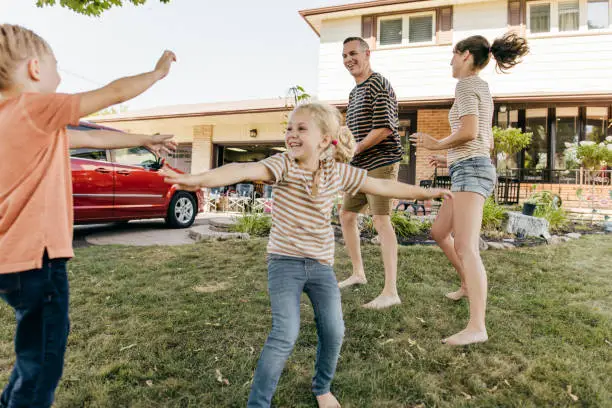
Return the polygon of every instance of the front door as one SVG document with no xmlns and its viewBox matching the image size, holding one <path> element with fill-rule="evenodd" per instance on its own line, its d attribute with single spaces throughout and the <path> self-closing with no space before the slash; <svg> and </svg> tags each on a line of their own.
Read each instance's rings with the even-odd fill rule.
<svg viewBox="0 0 612 408">
<path fill-rule="evenodd" d="M 157 160 L 157 156 L 144 147 L 132 147 L 134 148 L 116 149 L 112 151 L 115 174 L 115 194 L 114 201 L 115 213 L 118 218 L 126 218 L 144 216 L 164 216 L 166 194 L 171 186 L 163 182 L 163 178 L 153 167 Z"/>
<path fill-rule="evenodd" d="M 399 132 L 402 145 L 404 151 L 404 155 L 400 164 L 399 174 L 398 178 L 400 182 L 415 184 L 416 178 L 416 146 L 409 141 L 409 136 L 417 130 L 416 124 L 417 116 L 416 112 L 410 113 L 401 113 L 400 115 Z"/>
</svg>

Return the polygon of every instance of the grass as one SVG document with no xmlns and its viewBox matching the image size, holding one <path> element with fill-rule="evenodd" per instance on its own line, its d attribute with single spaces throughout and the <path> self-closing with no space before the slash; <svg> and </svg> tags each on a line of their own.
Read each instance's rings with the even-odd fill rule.
<svg viewBox="0 0 612 408">
<path fill-rule="evenodd" d="M 380 293 L 383 275 L 378 246 L 362 247 L 370 285 L 343 293 L 346 336 L 333 389 L 345 408 L 468 407 L 606 407 L 612 400 L 612 284 L 609 267 L 612 256 L 612 241 L 609 236 L 593 235 L 558 246 L 482 253 L 488 270 L 490 286 L 488 318 L 489 343 L 455 349 L 441 345 L 438 339 L 462 329 L 467 319 L 467 302 L 454 303 L 442 297 L 445 291 L 456 288 L 458 281 L 440 250 L 432 247 L 401 247 L 399 255 L 399 291 L 405 303 L 388 311 L 374 312 L 359 307 Z M 56 407 L 245 407 L 256 360 L 270 327 L 270 308 L 266 290 L 265 239 L 246 241 L 209 242 L 178 247 L 91 247 L 77 250 L 76 258 L 70 263 L 72 333 L 69 340 L 66 369 L 57 396 Z M 314 365 L 316 338 L 312 309 L 303 297 L 301 336 L 280 380 L 274 403 L 276 407 L 315 407 L 309 388 Z M 0 380 L 5 384 L 12 364 L 13 315 L 4 303 L 0 308 Z M 349 275 L 350 262 L 343 247 L 337 247 L 336 271 L 340 279 Z"/>
</svg>

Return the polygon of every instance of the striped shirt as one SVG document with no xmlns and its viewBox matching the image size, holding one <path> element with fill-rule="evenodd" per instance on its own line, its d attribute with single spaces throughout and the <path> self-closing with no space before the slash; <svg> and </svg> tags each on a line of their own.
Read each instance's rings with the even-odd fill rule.
<svg viewBox="0 0 612 408">
<path fill-rule="evenodd" d="M 368 170 L 389 165 L 400 161 L 404 152 L 403 151 L 398 130 L 399 123 L 398 112 L 398 105 L 396 96 L 388 80 L 378 73 L 373 73 L 369 78 L 354 87 L 349 96 L 346 117 L 346 123 L 357 142 L 361 142 L 373 129 L 389 128 L 392 132 L 386 139 L 355 156 L 351 162 L 351 165 Z"/>
<path fill-rule="evenodd" d="M 300 168 L 286 151 L 261 161 L 273 175 L 275 181 L 274 188 L 274 204 L 272 214 L 272 224 L 267 251 L 274 254 L 314 259 L 324 264 L 333 265 L 335 244 L 331 220 L 332 208 L 340 190 L 352 195 L 356 194 L 365 183 L 367 171 L 330 160 L 324 161 L 317 197 L 312 197 L 311 192 L 314 173 Z"/>
<path fill-rule="evenodd" d="M 476 138 L 464 144 L 448 150 L 448 165 L 458 161 L 474 157 L 490 157 L 490 150 L 491 140 L 493 136 L 492 131 L 492 122 L 494 106 L 488 83 L 478 76 L 472 76 L 459 80 L 456 86 L 454 103 L 449 113 L 449 120 L 453 134 L 460 128 L 460 117 L 467 115 L 476 115 L 478 118 L 478 134 Z"/>
</svg>

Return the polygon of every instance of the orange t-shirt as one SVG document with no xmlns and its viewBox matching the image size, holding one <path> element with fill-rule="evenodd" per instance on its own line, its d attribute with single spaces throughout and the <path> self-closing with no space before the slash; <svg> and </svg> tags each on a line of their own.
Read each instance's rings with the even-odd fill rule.
<svg viewBox="0 0 612 408">
<path fill-rule="evenodd" d="M 18 272 L 41 268 L 43 255 L 46 248 L 50 259 L 74 256 L 72 246 L 73 218 L 72 184 L 69 151 L 69 141 L 65 130 L 68 124 L 78 125 L 80 112 L 80 99 L 78 95 L 25 93 L 20 96 L 0 101 L 0 274 Z"/>
</svg>

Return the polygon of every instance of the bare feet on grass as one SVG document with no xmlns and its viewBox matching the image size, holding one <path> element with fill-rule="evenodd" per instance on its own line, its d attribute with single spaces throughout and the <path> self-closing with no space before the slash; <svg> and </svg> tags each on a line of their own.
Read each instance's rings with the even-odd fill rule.
<svg viewBox="0 0 612 408">
<path fill-rule="evenodd" d="M 401 304 L 401 300 L 398 295 L 393 295 L 391 296 L 383 295 L 382 294 L 370 302 L 362 306 L 365 308 L 379 310 L 391 307 L 392 306 Z"/>
<path fill-rule="evenodd" d="M 472 344 L 485 342 L 488 340 L 488 336 L 486 330 L 482 331 L 478 330 L 473 330 L 467 328 L 447 338 L 442 340 L 443 344 L 454 346 L 462 346 Z"/>
<path fill-rule="evenodd" d="M 365 276 L 353 275 L 350 276 L 350 277 L 345 280 L 340 282 L 338 285 L 340 289 L 341 289 L 356 285 L 362 285 L 367 284 L 367 280 Z"/>
<path fill-rule="evenodd" d="M 445 296 L 449 299 L 456 301 L 462 299 L 462 298 L 467 296 L 467 290 L 463 287 L 462 286 L 459 290 L 452 292 L 447 293 Z"/>
<path fill-rule="evenodd" d="M 331 392 L 330 392 L 323 395 L 317 396 L 316 397 L 318 405 L 319 408 L 341 408 L 341 406 L 337 400 Z"/>
</svg>

